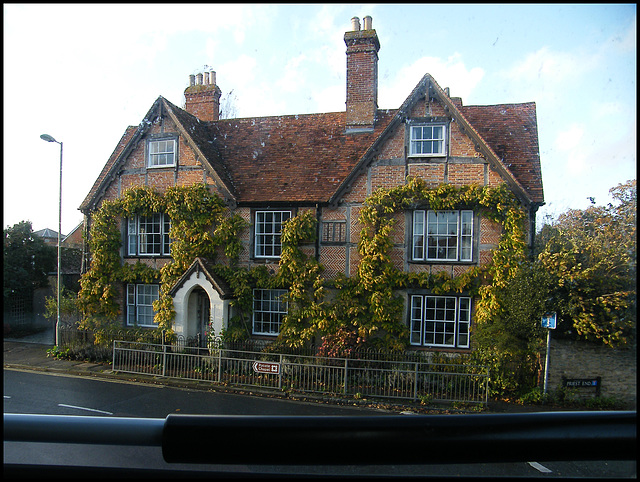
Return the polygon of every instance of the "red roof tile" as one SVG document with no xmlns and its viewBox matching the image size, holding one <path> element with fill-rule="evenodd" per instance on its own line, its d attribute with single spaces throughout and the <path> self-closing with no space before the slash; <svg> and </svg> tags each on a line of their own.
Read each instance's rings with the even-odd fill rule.
<svg viewBox="0 0 640 482">
<path fill-rule="evenodd" d="M 306 203 L 327 202 L 342 182 L 351 172 L 393 116 L 392 112 L 382 111 L 373 133 L 345 134 L 345 112 L 221 120 L 211 125 L 211 133 L 237 191 L 239 202 L 252 203 L 277 202 L 290 203 Z"/>
<path fill-rule="evenodd" d="M 484 139 L 529 194 L 534 203 L 544 203 L 542 179 L 539 151 L 536 112 L 535 102 L 519 104 L 508 104 L 481 106 L 464 106 L 458 108 L 469 122 Z"/>
</svg>

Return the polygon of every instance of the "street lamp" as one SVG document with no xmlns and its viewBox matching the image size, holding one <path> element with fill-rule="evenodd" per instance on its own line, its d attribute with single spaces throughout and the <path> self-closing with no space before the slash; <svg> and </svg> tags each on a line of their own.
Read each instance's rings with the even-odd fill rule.
<svg viewBox="0 0 640 482">
<path fill-rule="evenodd" d="M 60 166 L 59 199 L 59 227 L 58 231 L 57 262 L 57 317 L 55 333 L 55 345 L 59 346 L 60 336 L 59 332 L 60 328 L 60 305 L 61 283 L 61 222 L 62 178 L 63 143 L 57 141 L 51 136 L 47 134 L 42 134 L 40 138 L 48 142 L 54 142 L 60 144 Z"/>
</svg>

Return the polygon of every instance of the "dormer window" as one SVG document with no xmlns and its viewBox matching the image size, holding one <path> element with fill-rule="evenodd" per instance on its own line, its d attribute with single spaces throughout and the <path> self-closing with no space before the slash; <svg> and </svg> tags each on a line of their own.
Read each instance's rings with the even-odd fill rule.
<svg viewBox="0 0 640 482">
<path fill-rule="evenodd" d="M 444 156 L 446 153 L 445 146 L 446 148 L 446 126 L 443 124 L 425 124 L 423 125 L 412 125 L 410 128 L 410 145 L 409 156 L 415 157 L 422 156 Z"/>
<path fill-rule="evenodd" d="M 147 166 L 151 168 L 156 167 L 175 166 L 176 147 L 176 143 L 175 139 L 166 139 L 164 140 L 155 140 L 149 141 L 148 148 L 148 159 Z"/>
</svg>

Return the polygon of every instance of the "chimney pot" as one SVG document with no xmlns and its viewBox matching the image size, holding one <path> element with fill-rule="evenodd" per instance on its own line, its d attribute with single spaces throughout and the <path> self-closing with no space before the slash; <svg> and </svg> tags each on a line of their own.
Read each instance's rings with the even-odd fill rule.
<svg viewBox="0 0 640 482">
<path fill-rule="evenodd" d="M 449 96 L 450 96 L 450 89 L 449 87 L 445 87 L 445 89 L 444 90 L 446 95 Z"/>
<path fill-rule="evenodd" d="M 216 74 L 214 70 L 201 73 L 189 75 L 190 81 L 190 86 L 185 89 L 185 110 L 203 121 L 210 122 L 219 120 L 221 91 L 216 84 Z"/>
<path fill-rule="evenodd" d="M 351 20 L 352 27 L 352 31 L 359 31 L 360 29 L 360 21 L 358 17 L 353 17 Z"/>
<path fill-rule="evenodd" d="M 363 29 L 366 30 L 371 30 L 372 28 L 372 17 L 370 16 L 365 16 L 363 19 L 364 25 Z"/>
</svg>

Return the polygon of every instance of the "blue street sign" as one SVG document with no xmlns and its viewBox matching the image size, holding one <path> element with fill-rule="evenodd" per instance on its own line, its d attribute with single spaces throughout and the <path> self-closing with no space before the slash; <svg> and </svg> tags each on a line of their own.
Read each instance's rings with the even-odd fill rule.
<svg viewBox="0 0 640 482">
<path fill-rule="evenodd" d="M 542 327 L 545 328 L 552 329 L 556 329 L 556 314 L 555 312 L 553 313 L 545 314 L 542 318 Z"/>
</svg>

